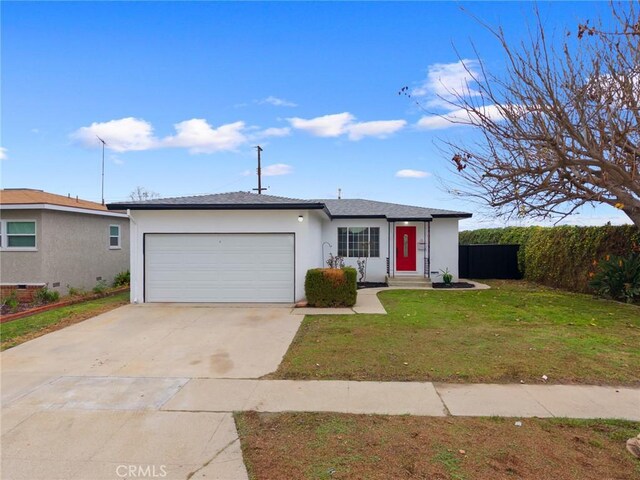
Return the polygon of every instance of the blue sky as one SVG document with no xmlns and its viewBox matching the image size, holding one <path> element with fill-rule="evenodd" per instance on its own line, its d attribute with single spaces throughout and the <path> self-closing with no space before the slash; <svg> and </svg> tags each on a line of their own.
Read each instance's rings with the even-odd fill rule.
<svg viewBox="0 0 640 480">
<path fill-rule="evenodd" d="M 264 182 L 270 194 L 305 198 L 334 197 L 340 187 L 344 196 L 471 211 L 478 215 L 464 227 L 504 224 L 476 206 L 451 197 L 440 184 L 452 181 L 448 158 L 437 146 L 438 139 L 474 139 L 473 127 L 448 128 L 438 117 L 430 118 L 397 91 L 407 84 L 431 110 L 446 113 L 436 100 L 439 87 L 459 85 L 464 76 L 458 58 L 474 59 L 473 41 L 483 63 L 499 74 L 504 63 L 496 42 L 471 14 L 492 25 L 502 25 L 513 43 L 525 39 L 534 4 L 513 2 L 306 3 L 110 2 L 45 3 L 4 1 L 1 6 L 2 48 L 2 188 L 28 187 L 100 201 L 100 154 L 96 133 L 107 141 L 105 195 L 107 202 L 122 200 L 138 185 L 167 196 L 246 190 L 256 187 L 254 145 L 263 146 Z M 606 3 L 539 3 L 541 17 L 549 29 L 560 31 L 607 9 Z M 582 224 L 627 221 L 621 213 L 607 206 L 585 209 L 569 222 Z"/>
</svg>

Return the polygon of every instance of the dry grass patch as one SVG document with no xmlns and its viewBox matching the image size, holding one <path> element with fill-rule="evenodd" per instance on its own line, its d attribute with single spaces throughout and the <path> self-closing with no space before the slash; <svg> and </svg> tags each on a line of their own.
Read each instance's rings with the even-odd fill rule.
<svg viewBox="0 0 640 480">
<path fill-rule="evenodd" d="M 622 421 L 543 419 L 522 419 L 523 427 L 514 426 L 514 419 L 496 418 L 445 418 L 398 416 L 376 416 L 318 413 L 287 413 L 275 414 L 246 412 L 235 414 L 245 460 L 251 479 L 412 479 L 491 480 L 515 478 L 537 480 L 626 480 L 640 477 L 640 462 L 625 451 L 625 439 L 637 434 L 640 424 Z"/>
</svg>

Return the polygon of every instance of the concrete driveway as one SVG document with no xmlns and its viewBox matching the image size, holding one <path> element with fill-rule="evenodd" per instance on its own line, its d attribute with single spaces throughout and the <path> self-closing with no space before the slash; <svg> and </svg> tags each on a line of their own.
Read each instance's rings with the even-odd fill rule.
<svg viewBox="0 0 640 480">
<path fill-rule="evenodd" d="M 2 479 L 66 479 L 93 480 L 131 478 L 196 479 L 243 479 L 247 477 L 233 420 L 229 413 L 197 411 L 164 411 L 160 408 L 194 378 L 258 378 L 276 369 L 295 334 L 303 317 L 290 314 L 290 308 L 264 306 L 230 308 L 226 307 L 162 305 L 129 305 L 2 352 Z"/>
</svg>

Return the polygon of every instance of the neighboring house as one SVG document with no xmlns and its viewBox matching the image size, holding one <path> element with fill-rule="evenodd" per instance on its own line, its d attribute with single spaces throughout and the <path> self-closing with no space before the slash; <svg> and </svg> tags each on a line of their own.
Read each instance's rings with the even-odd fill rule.
<svg viewBox="0 0 640 480">
<path fill-rule="evenodd" d="M 101 279 L 110 285 L 116 274 L 129 269 L 129 219 L 125 213 L 109 211 L 101 204 L 31 189 L 2 189 L 0 193 L 0 280 L 3 298 L 15 289 L 20 297 L 28 300 L 34 290 L 45 285 L 63 294 L 67 293 L 68 286 L 91 290 Z"/>
<path fill-rule="evenodd" d="M 241 192 L 112 204 L 108 205 L 108 209 L 129 210 L 131 222 L 131 302 L 291 302 L 303 299 L 305 275 L 308 269 L 325 266 L 329 254 L 344 256 L 347 264 L 355 266 L 358 258 L 368 258 L 366 281 L 378 281 L 405 275 L 429 279 L 447 267 L 457 279 L 458 267 L 458 219 L 472 217 L 469 213 L 434 209 L 357 199 L 303 200 Z"/>
</svg>

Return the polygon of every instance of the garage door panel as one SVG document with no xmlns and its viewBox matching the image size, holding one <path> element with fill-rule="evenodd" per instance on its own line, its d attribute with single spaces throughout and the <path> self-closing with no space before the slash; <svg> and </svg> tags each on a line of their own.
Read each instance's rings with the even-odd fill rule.
<svg viewBox="0 0 640 480">
<path fill-rule="evenodd" d="M 294 238 L 292 234 L 146 234 L 145 239 L 145 302 L 292 302 L 294 295 Z"/>
</svg>

